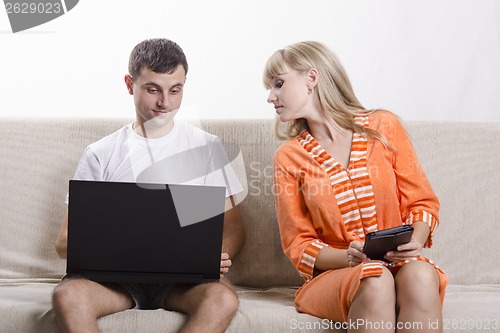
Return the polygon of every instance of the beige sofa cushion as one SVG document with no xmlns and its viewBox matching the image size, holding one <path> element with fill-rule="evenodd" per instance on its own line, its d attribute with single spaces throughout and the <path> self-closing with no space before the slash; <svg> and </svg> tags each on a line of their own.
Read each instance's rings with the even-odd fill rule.
<svg viewBox="0 0 500 333">
<path fill-rule="evenodd" d="M 227 332 L 231 333 L 260 332 L 345 332 L 334 328 L 340 324 L 298 313 L 293 306 L 295 288 L 273 288 L 262 290 L 247 288 L 237 288 L 240 303 L 240 307 Z M 0 310 L 2 314 L 0 321 L 2 333 L 56 332 L 56 325 L 50 302 L 51 294 L 55 284 L 51 283 L 31 283 L 21 284 L 0 285 Z M 443 316 L 447 333 L 460 332 L 500 332 L 500 317 L 497 312 L 500 302 L 500 286 L 461 286 L 451 285 L 445 300 Z M 178 313 L 165 311 L 160 310 L 129 310 L 101 318 L 98 323 L 103 333 L 176 332 L 184 321 L 184 316 Z"/>
<path fill-rule="evenodd" d="M 500 284 L 500 257 L 496 254 L 500 253 L 499 229 L 500 205 L 500 174 L 499 170 L 500 158 L 500 123 L 429 122 L 410 122 L 407 127 L 414 141 L 419 158 L 441 203 L 440 217 L 441 223 L 436 232 L 434 246 L 426 252 L 447 274 L 451 284 L 474 285 L 479 284 Z"/>
<path fill-rule="evenodd" d="M 112 132 L 131 120 L 123 119 L 1 119 L 0 124 L 0 311 L 0 331 L 7 333 L 40 332 L 55 332 L 55 323 L 50 303 L 52 290 L 65 271 L 65 262 L 56 257 L 54 243 L 65 209 L 64 199 L 67 191 L 67 184 L 86 145 Z M 435 236 L 434 247 L 427 252 L 447 273 L 450 279 L 444 305 L 445 332 L 500 332 L 498 310 L 500 306 L 500 268 L 498 233 L 500 175 L 498 171 L 500 151 L 500 124 L 432 122 L 410 122 L 408 127 L 421 161 L 441 202 L 441 224 Z M 280 143 L 272 135 L 272 120 L 211 120 L 202 122 L 203 128 L 240 148 L 241 153 L 233 165 L 246 186 L 246 197 L 241 205 L 247 232 L 247 243 L 231 269 L 230 278 L 238 285 L 263 289 L 237 287 L 241 307 L 227 332 L 340 332 L 336 330 L 327 330 L 332 324 L 315 317 L 297 313 L 293 305 L 294 293 L 301 280 L 281 250 L 272 194 L 272 156 Z M 181 314 L 159 310 L 150 311 L 130 310 L 99 319 L 99 325 L 104 332 L 175 332 L 185 319 Z"/>
<path fill-rule="evenodd" d="M 79 159 L 86 145 L 121 126 L 125 120 L 111 120 L 103 121 L 97 120 L 29 119 L 1 119 L 0 124 L 0 231 L 0 281 L 4 279 L 59 278 L 65 273 L 65 262 L 59 259 L 55 253 L 54 242 L 65 212 L 64 200 L 68 186 L 67 181 L 72 177 Z"/>
<path fill-rule="evenodd" d="M 35 278 L 58 279 L 65 273 L 65 262 L 57 258 L 53 246 L 65 209 L 64 198 L 67 191 L 67 184 L 86 145 L 114 131 L 132 120 L 125 119 L 3 119 L 0 123 L 0 261 L 0 282 Z M 500 284 L 500 248 L 497 236 L 500 196 L 500 174 L 498 170 L 500 151 L 500 124 L 432 122 L 410 122 L 408 127 L 421 161 L 441 202 L 441 225 L 436 231 L 434 247 L 426 253 L 439 264 L 449 276 L 451 284 Z M 272 157 L 279 144 L 272 132 L 272 120 L 209 120 L 201 122 L 204 129 L 241 148 L 241 156 L 246 168 L 236 165 L 241 177 L 247 181 L 247 195 L 241 206 L 247 230 L 247 243 L 228 276 L 237 284 L 251 287 L 264 287 L 301 284 L 301 280 L 281 250 L 272 194 Z"/>
</svg>

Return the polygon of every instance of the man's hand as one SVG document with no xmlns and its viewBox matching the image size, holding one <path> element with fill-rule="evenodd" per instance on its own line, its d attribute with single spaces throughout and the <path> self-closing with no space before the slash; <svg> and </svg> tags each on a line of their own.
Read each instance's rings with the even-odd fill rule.
<svg viewBox="0 0 500 333">
<path fill-rule="evenodd" d="M 221 255 L 220 272 L 221 276 L 222 276 L 229 271 L 229 268 L 232 264 L 231 260 L 229 259 L 229 255 L 226 253 L 222 253 Z"/>
</svg>

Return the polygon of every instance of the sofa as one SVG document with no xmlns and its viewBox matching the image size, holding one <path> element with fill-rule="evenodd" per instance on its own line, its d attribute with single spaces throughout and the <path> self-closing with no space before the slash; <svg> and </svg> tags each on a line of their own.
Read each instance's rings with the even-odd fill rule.
<svg viewBox="0 0 500 333">
<path fill-rule="evenodd" d="M 0 333 L 27 333 L 58 332 L 51 306 L 51 293 L 65 272 L 65 261 L 58 258 L 54 249 L 54 242 L 66 209 L 64 201 L 70 180 L 85 146 L 128 123 L 132 119 L 84 118 L 0 118 Z M 445 332 L 500 332 L 500 247 L 499 243 L 500 213 L 500 123 L 425 121 L 410 121 L 405 123 L 421 162 L 441 202 L 440 225 L 435 235 L 433 248 L 425 250 L 424 254 L 435 261 L 447 273 L 449 280 L 443 310 Z M 231 148 L 232 164 L 246 188 L 240 206 L 247 233 L 246 245 L 234 261 L 228 277 L 236 287 L 240 302 L 239 309 L 227 332 L 345 332 L 343 325 L 297 312 L 294 306 L 294 293 L 303 282 L 282 251 L 275 212 L 272 185 L 272 155 L 280 143 L 273 135 L 273 120 L 212 119 L 193 122 L 219 137 Z M 182 314 L 160 310 L 129 310 L 100 318 L 98 323 L 103 332 L 176 332 L 186 318 Z"/>
</svg>

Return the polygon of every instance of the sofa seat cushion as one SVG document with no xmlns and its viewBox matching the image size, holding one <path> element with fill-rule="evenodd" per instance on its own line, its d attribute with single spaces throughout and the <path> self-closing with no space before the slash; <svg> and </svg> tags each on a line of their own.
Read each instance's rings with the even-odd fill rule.
<svg viewBox="0 0 500 333">
<path fill-rule="evenodd" d="M 343 332 L 332 322 L 297 312 L 294 307 L 294 295 L 296 288 L 287 287 L 263 289 L 255 289 L 236 287 L 240 301 L 240 309 L 226 332 Z M 56 332 L 55 320 L 51 305 L 51 293 L 57 283 L 51 282 L 36 281 L 19 283 L 0 283 L 0 326 L 4 333 L 48 333 Z M 444 324 L 447 332 L 474 332 L 486 330 L 490 332 L 500 332 L 500 285 L 485 285 L 467 286 L 449 285 L 447 291 L 444 306 Z M 110 332 L 130 333 L 139 332 L 177 332 L 185 319 L 182 314 L 160 310 L 129 310 L 104 317 L 98 321 L 103 333 Z"/>
<path fill-rule="evenodd" d="M 322 320 L 308 315 L 297 313 L 293 304 L 295 288 L 275 288 L 263 290 L 259 289 L 236 288 L 240 299 L 240 309 L 226 332 L 288 332 L 296 327 L 298 332 L 300 327 L 315 327 L 320 328 Z M 50 333 L 57 332 L 54 315 L 51 306 L 51 295 L 56 283 L 38 281 L 38 282 L 7 283 L 3 282 L 0 285 L 0 325 L 2 333 Z M 101 318 L 98 323 L 103 333 L 110 332 L 130 333 L 141 332 L 176 332 L 181 326 L 185 318 L 181 313 L 160 310 L 136 310 L 132 309 Z M 337 332 L 322 329 L 308 330 L 308 332 Z"/>
<path fill-rule="evenodd" d="M 445 332 L 500 332 L 500 285 L 449 285 L 446 290 L 443 312 L 443 327 Z"/>
<path fill-rule="evenodd" d="M 1 330 L 7 333 L 22 332 L 56 332 L 55 327 L 54 315 L 51 309 L 51 292 L 57 283 L 51 282 L 35 281 L 23 283 L 21 282 L 10 283 L 0 282 L 0 317 L 0 324 Z"/>
</svg>

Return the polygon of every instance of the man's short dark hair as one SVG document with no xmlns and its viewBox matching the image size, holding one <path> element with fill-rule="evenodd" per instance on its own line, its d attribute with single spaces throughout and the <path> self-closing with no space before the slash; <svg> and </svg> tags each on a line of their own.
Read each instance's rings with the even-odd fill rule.
<svg viewBox="0 0 500 333">
<path fill-rule="evenodd" d="M 135 46 L 130 55 L 128 69 L 133 81 L 140 75 L 141 70 L 145 67 L 156 73 L 172 73 L 179 65 L 183 65 L 186 75 L 188 71 L 188 64 L 184 53 L 180 46 L 172 41 L 164 38 L 146 39 Z"/>
</svg>

